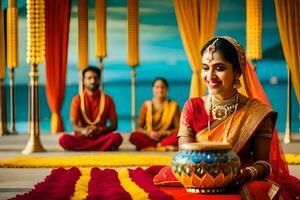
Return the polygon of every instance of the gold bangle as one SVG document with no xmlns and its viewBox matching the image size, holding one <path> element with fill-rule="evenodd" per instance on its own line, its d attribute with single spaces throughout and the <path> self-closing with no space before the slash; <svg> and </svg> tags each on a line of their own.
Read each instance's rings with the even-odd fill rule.
<svg viewBox="0 0 300 200">
<path fill-rule="evenodd" d="M 257 178 L 258 174 L 258 173 L 257 169 L 253 166 L 249 166 L 249 167 L 244 168 L 249 171 L 251 175 L 250 181 L 252 181 L 252 180 Z"/>
<path fill-rule="evenodd" d="M 263 178 L 269 175 L 269 174 L 272 170 L 272 168 L 270 164 L 266 161 L 262 160 L 257 160 L 257 161 L 253 163 L 253 166 L 257 164 L 260 164 L 264 166 L 265 170 L 264 175 L 263 173 Z"/>
</svg>

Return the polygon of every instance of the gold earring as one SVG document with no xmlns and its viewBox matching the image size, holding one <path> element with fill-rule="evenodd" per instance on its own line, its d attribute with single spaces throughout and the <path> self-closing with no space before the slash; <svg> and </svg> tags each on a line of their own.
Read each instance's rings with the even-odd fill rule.
<svg viewBox="0 0 300 200">
<path fill-rule="evenodd" d="M 236 78 L 235 79 L 233 84 L 233 88 L 236 88 L 237 89 L 241 87 L 241 83 L 238 77 Z"/>
</svg>

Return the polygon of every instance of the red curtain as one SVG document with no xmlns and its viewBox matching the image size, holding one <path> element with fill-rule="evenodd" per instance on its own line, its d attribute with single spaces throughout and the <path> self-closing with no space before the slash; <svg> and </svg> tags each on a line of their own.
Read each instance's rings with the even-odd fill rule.
<svg viewBox="0 0 300 200">
<path fill-rule="evenodd" d="M 51 132 L 54 133 L 60 132 L 64 130 L 63 123 L 60 113 L 64 97 L 65 92 L 66 76 L 67 58 L 68 44 L 69 28 L 70 14 L 70 0 L 51 0 L 45 1 L 45 11 L 46 33 L 46 90 L 47 98 L 50 109 L 52 113 L 51 122 Z"/>
</svg>

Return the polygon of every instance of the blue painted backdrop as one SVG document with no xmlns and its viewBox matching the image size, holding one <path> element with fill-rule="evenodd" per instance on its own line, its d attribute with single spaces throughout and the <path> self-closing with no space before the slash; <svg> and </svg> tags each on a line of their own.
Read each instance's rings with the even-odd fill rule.
<svg viewBox="0 0 300 200">
<path fill-rule="evenodd" d="M 151 83 L 156 76 L 164 76 L 170 83 L 169 97 L 178 101 L 181 107 L 188 98 L 191 72 L 181 41 L 178 29 L 172 0 L 154 0 L 150 1 L 140 0 L 140 64 L 137 69 L 136 99 L 137 113 L 141 104 L 144 100 L 152 97 Z M 131 114 L 131 69 L 127 64 L 127 25 L 126 0 L 107 0 L 108 7 L 107 12 L 107 57 L 104 61 L 104 90 L 114 98 L 119 116 L 119 131 L 126 132 L 131 130 L 130 118 Z M 263 60 L 257 62 L 257 73 L 270 100 L 274 109 L 279 113 L 277 126 L 280 132 L 285 132 L 287 73 L 281 47 L 273 1 L 263 0 Z M 16 113 L 17 131 L 22 132 L 27 132 L 28 108 L 28 98 L 29 66 L 26 62 L 26 14 L 25 1 L 19 1 L 19 66 L 16 71 Z M 234 37 L 245 46 L 246 37 L 245 26 L 245 1 L 221 0 L 220 5 L 216 35 L 229 35 Z M 61 113 L 64 119 L 66 131 L 71 131 L 69 121 L 69 107 L 72 97 L 78 92 L 77 47 L 77 1 L 72 1 L 72 6 L 70 28 L 66 94 Z M 45 65 L 39 65 L 40 82 L 40 108 L 41 128 L 42 132 L 49 132 L 51 114 L 48 107 L 45 91 Z M 94 1 L 89 1 L 89 63 L 96 66 L 98 62 L 94 53 L 95 49 L 94 42 Z M 299 132 L 299 107 L 293 90 L 292 97 L 292 132 Z M 9 99 L 8 88 L 9 81 L 7 77 L 5 81 L 7 93 L 7 103 Z M 9 106 L 7 106 L 8 120 L 10 116 Z M 7 6 L 5 0 L 3 7 Z"/>
</svg>

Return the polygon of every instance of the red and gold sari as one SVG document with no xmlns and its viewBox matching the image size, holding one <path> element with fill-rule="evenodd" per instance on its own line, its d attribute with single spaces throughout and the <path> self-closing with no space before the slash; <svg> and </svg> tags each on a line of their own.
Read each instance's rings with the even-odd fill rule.
<svg viewBox="0 0 300 200">
<path fill-rule="evenodd" d="M 231 118 L 233 117 L 232 122 L 228 136 L 228 142 L 232 144 L 234 151 L 240 156 L 242 167 L 249 166 L 254 163 L 253 148 L 252 143 L 255 137 L 266 137 L 271 139 L 269 161 L 272 167 L 272 171 L 266 180 L 257 180 L 246 184 L 241 188 L 240 192 L 243 198 L 246 199 L 295 199 L 300 197 L 300 183 L 298 179 L 289 174 L 288 168 L 283 155 L 278 138 L 278 134 L 276 128 L 274 129 L 276 117 L 276 113 L 270 108 L 270 104 L 250 64 L 246 62 L 246 69 L 248 76 L 244 77 L 245 85 L 250 83 L 256 87 L 245 87 L 249 99 L 247 103 L 238 109 L 234 116 L 229 117 L 223 121 L 215 122 L 211 123 L 211 131 L 208 131 L 208 125 L 209 117 L 212 122 L 212 116 L 207 115 L 203 98 L 196 98 L 188 100 L 183 108 L 178 136 L 189 137 L 194 137 L 196 141 L 222 141 L 224 136 L 224 131 Z"/>
<path fill-rule="evenodd" d="M 139 130 L 132 132 L 129 141 L 136 146 L 138 150 L 144 149 L 145 150 L 160 150 L 162 151 L 167 150 L 171 150 L 176 149 L 178 145 L 177 136 L 178 129 L 179 123 L 180 110 L 178 105 L 176 101 L 170 100 L 166 100 L 163 107 L 159 110 L 155 110 L 152 100 L 148 100 L 143 103 L 139 114 L 138 123 Z M 160 140 L 154 140 L 149 136 L 152 131 L 158 132 L 160 135 Z M 143 131 L 140 130 L 143 129 Z"/>
</svg>

